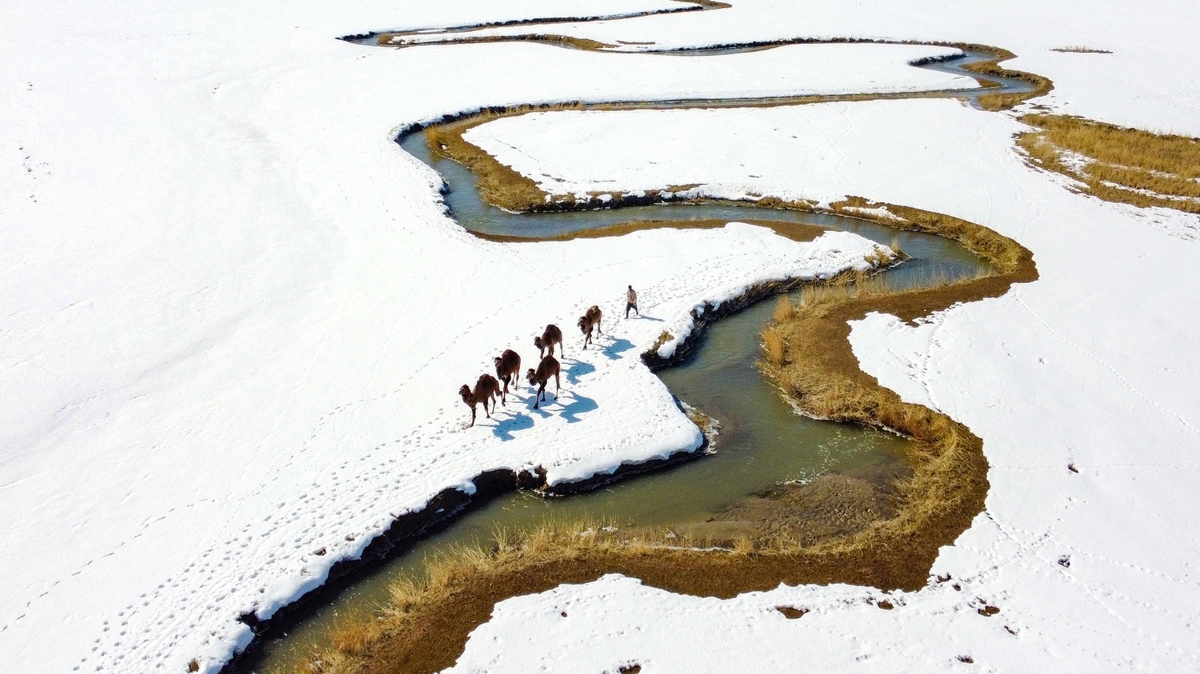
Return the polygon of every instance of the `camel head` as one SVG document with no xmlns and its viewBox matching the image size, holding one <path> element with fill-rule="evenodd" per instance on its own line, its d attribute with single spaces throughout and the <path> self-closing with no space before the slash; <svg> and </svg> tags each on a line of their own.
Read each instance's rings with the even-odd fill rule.
<svg viewBox="0 0 1200 674">
<path fill-rule="evenodd" d="M 472 392 L 469 386 L 464 384 L 460 387 L 459 394 L 464 400 L 470 397 Z"/>
</svg>

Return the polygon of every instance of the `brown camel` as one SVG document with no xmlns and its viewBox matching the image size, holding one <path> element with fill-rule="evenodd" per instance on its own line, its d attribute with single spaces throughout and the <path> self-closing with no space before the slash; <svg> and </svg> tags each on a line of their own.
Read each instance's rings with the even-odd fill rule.
<svg viewBox="0 0 1200 674">
<path fill-rule="evenodd" d="M 592 342 L 593 327 L 598 334 L 603 334 L 600 329 L 601 311 L 598 306 L 594 305 L 586 311 L 584 316 L 580 317 L 577 323 L 582 332 L 585 336 L 583 348 L 586 350 L 588 344 Z"/>
<path fill-rule="evenodd" d="M 560 363 L 552 356 L 546 356 L 539 364 L 536 370 L 528 368 L 527 378 L 531 386 L 537 386 L 537 397 L 535 401 L 535 409 L 539 408 L 540 403 L 544 396 L 546 385 L 551 377 L 555 378 L 556 386 L 555 396 L 558 397 L 560 386 L 559 378 L 560 370 Z"/>
<path fill-rule="evenodd" d="M 519 375 L 521 364 L 520 356 L 514 350 L 506 349 L 501 356 L 494 358 L 496 372 L 496 376 L 503 385 L 501 397 L 502 404 L 506 405 L 506 396 L 510 381 L 515 387 L 519 381 Z"/>
<path fill-rule="evenodd" d="M 460 387 L 459 393 L 464 403 L 470 407 L 472 412 L 472 418 L 470 426 L 474 425 L 476 418 L 476 406 L 480 404 L 484 407 L 485 413 L 491 419 L 488 405 L 490 400 L 493 410 L 495 398 L 501 395 L 499 383 L 494 377 L 485 373 L 480 376 L 473 390 L 465 384 Z"/>
<path fill-rule="evenodd" d="M 548 324 L 543 334 L 539 337 L 535 337 L 534 344 L 539 350 L 539 359 L 546 355 L 553 356 L 555 344 L 559 345 L 561 354 L 565 357 L 565 351 L 563 348 L 563 339 L 561 331 L 556 325 Z M 547 349 L 549 354 L 544 354 Z"/>
</svg>

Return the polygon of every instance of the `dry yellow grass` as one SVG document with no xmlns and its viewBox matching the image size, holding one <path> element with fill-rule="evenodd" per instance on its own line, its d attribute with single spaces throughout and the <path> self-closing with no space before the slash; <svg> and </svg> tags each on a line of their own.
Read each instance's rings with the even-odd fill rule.
<svg viewBox="0 0 1200 674">
<path fill-rule="evenodd" d="M 779 297 L 774 308 L 772 318 L 776 322 L 782 322 L 790 319 L 794 312 L 793 306 L 789 298 L 785 297 Z"/>
<path fill-rule="evenodd" d="M 663 331 L 650 349 L 651 352 L 656 352 L 665 344 L 674 339 L 674 336 L 669 332 Z"/>
<path fill-rule="evenodd" d="M 1018 135 L 1017 142 L 1033 165 L 1066 175 L 1083 184 L 1079 191 L 1107 200 L 1145 207 L 1155 206 L 1170 208 L 1190 213 L 1200 213 L 1200 139 L 1155 133 L 1122 127 L 1070 116 L 1031 114 L 1022 117 L 1022 121 L 1037 129 Z"/>
<path fill-rule="evenodd" d="M 765 328 L 761 334 L 765 355 L 772 364 L 783 366 L 785 363 L 785 345 L 783 336 L 778 330 L 771 328 Z"/>
</svg>

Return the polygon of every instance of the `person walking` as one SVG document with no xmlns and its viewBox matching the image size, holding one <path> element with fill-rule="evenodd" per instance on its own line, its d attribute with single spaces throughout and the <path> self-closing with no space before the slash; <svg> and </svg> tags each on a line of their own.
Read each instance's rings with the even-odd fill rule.
<svg viewBox="0 0 1200 674">
<path fill-rule="evenodd" d="M 627 303 L 625 313 L 625 318 L 628 319 L 630 308 L 640 317 L 640 312 L 637 305 L 637 294 L 630 284 L 627 290 Z"/>
</svg>

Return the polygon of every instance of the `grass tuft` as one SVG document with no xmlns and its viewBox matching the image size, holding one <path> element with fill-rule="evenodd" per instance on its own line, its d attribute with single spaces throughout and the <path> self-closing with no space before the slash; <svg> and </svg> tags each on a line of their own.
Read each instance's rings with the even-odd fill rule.
<svg viewBox="0 0 1200 674">
<path fill-rule="evenodd" d="M 1091 48 L 1086 46 L 1078 45 L 1071 45 L 1063 47 L 1053 48 L 1049 49 L 1054 52 L 1067 53 L 1100 54 L 1112 54 L 1113 52 L 1109 50 Z"/>
<path fill-rule="evenodd" d="M 662 346 L 674 339 L 674 337 L 669 331 L 663 331 L 656 340 L 650 351 L 653 353 L 657 353 Z"/>
<path fill-rule="evenodd" d="M 769 327 L 763 330 L 761 334 L 764 349 L 766 356 L 773 366 L 781 366 L 785 364 L 785 346 L 782 334 L 776 329 Z"/>
</svg>

